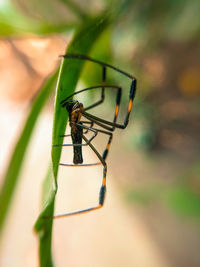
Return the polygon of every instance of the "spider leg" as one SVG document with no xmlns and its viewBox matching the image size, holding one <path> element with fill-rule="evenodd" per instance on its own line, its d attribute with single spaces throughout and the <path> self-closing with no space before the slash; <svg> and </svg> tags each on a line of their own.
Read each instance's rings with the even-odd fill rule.
<svg viewBox="0 0 200 267">
<path fill-rule="evenodd" d="M 102 103 L 104 99 L 105 95 L 104 96 L 105 88 L 119 89 L 121 87 L 114 85 L 109 85 L 101 84 L 103 85 L 98 85 L 86 88 L 80 90 L 75 92 L 64 99 L 59 103 L 63 106 L 61 107 L 65 107 L 65 105 L 69 100 L 70 98 L 74 97 L 74 96 L 86 91 L 93 90 L 100 88 L 102 88 L 101 100 L 98 101 L 90 106 L 86 107 L 85 106 L 85 110 L 91 109 L 92 108 Z"/>
<path fill-rule="evenodd" d="M 111 133 L 109 134 L 111 134 L 108 141 L 106 148 L 104 151 L 102 156 L 105 161 L 107 157 L 109 151 L 110 145 L 112 141 L 113 134 Z"/>
<path fill-rule="evenodd" d="M 113 133 L 108 131 L 103 130 L 101 129 L 93 128 L 93 130 L 96 130 L 98 132 L 109 135 L 108 143 L 107 144 L 102 156 L 103 159 L 106 160 L 109 150 L 111 142 L 113 137 Z"/>
<path fill-rule="evenodd" d="M 71 136 L 71 134 L 68 134 L 64 135 L 60 135 L 60 137 L 67 137 Z"/>
<path fill-rule="evenodd" d="M 93 134 L 90 139 L 86 139 L 88 140 L 83 144 L 67 144 L 53 145 L 53 147 L 65 146 L 69 147 L 67 146 L 80 146 L 78 147 L 88 146 L 91 141 L 96 137 L 99 131 L 98 129 L 92 128 L 82 124 L 77 123 L 73 123 L 76 125 L 84 129 L 86 129 L 86 131 L 90 131 L 89 130 L 93 132 Z M 95 162 L 97 163 L 92 163 L 82 164 L 84 163 L 78 164 L 71 164 L 59 163 L 59 165 L 63 166 L 78 167 L 91 166 L 95 166 L 101 164 L 100 162 Z M 82 123 L 86 123 L 87 122 L 81 121 Z M 67 135 L 65 136 L 71 136 L 71 134 Z M 91 123 L 93 123 L 92 121 Z"/>
<path fill-rule="evenodd" d="M 90 126 L 88 127 L 92 128 L 94 123 L 93 121 L 80 121 L 85 124 L 90 124 Z M 89 130 L 88 128 L 87 130 L 84 130 L 86 131 L 82 133 L 87 134 Z"/>
<path fill-rule="evenodd" d="M 97 129 L 92 128 L 85 125 L 84 125 L 77 123 L 72 123 L 84 129 L 86 129 L 86 131 L 90 131 L 89 130 L 93 132 L 93 135 L 91 137 L 86 143 L 82 144 L 62 144 L 52 145 L 52 147 L 67 146 L 87 146 L 88 144 L 89 143 L 96 137 L 98 133 Z M 71 136 L 71 134 L 67 134 L 67 135 L 60 136 L 63 137 L 67 137 Z M 92 121 L 91 124 L 93 123 Z"/>
<path fill-rule="evenodd" d="M 102 66 L 110 68 L 130 78 L 131 79 L 135 79 L 134 76 L 122 70 L 111 65 L 100 61 L 92 58 L 88 56 L 77 54 L 65 54 L 67 55 L 63 55 L 60 57 L 68 58 L 72 58 L 76 59 L 87 60 L 98 64 Z"/>
<path fill-rule="evenodd" d="M 103 158 L 96 149 L 91 143 L 88 143 L 88 144 L 90 147 L 92 149 L 99 159 L 103 166 L 103 178 L 102 183 L 99 194 L 99 204 L 96 206 L 90 208 L 77 211 L 53 216 L 54 219 L 59 218 L 65 217 L 72 216 L 79 214 L 81 214 L 96 210 L 102 208 L 104 203 L 106 191 L 106 179 L 107 169 L 107 165 L 104 159 Z M 88 140 L 83 134 L 83 139 L 87 142 Z"/>
<path fill-rule="evenodd" d="M 102 81 L 102 86 L 103 84 L 101 94 L 101 99 L 95 103 L 85 108 L 85 110 L 88 110 L 97 106 L 101 104 L 102 103 L 103 103 L 105 97 L 105 93 L 106 77 L 106 68 L 107 67 L 103 66 Z"/>
<path fill-rule="evenodd" d="M 103 127 L 108 130 L 113 131 L 114 131 L 114 130 L 116 126 L 114 124 L 116 123 L 119 112 L 120 103 L 121 101 L 122 89 L 123 88 L 115 86 L 117 87 L 112 87 L 116 89 L 117 89 L 116 104 L 114 116 L 113 121 L 112 120 L 113 126 L 111 127 L 104 127 L 103 124 L 99 124 L 97 118 L 98 117 L 93 116 L 93 119 L 95 119 L 95 123 L 102 127 Z M 91 106 L 86 108 L 85 107 L 83 114 L 83 115 L 87 114 L 86 115 L 85 117 L 89 114 L 84 112 L 90 108 L 94 107 L 94 105 Z M 86 118 L 89 119 L 89 117 Z M 91 116 L 90 119 L 92 119 Z"/>
<path fill-rule="evenodd" d="M 94 123 L 93 121 L 80 121 L 85 124 L 90 124 L 90 126 L 88 127 L 92 128 Z M 60 137 L 67 137 L 71 136 L 71 134 L 68 134 L 64 135 L 60 135 Z M 88 128 L 84 133 L 84 134 L 88 133 Z"/>
<path fill-rule="evenodd" d="M 88 119 L 96 121 L 95 123 L 100 122 L 102 124 L 109 125 L 113 127 L 107 127 L 108 130 L 112 131 L 116 128 L 126 129 L 125 128 L 127 127 L 131 110 L 132 109 L 133 101 L 135 96 L 136 88 L 136 79 L 133 79 L 131 85 L 131 87 L 129 97 L 129 101 L 127 113 L 123 124 L 119 124 L 115 122 L 111 122 L 100 118 L 90 114 L 84 111 L 82 115 Z M 118 107 L 118 106 L 119 105 L 115 106 Z"/>
</svg>

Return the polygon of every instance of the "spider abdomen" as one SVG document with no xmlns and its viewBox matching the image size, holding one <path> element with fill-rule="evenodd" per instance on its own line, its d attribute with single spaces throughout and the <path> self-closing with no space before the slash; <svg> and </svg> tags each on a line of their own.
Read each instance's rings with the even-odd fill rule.
<svg viewBox="0 0 200 267">
<path fill-rule="evenodd" d="M 73 148 L 74 152 L 73 161 L 74 164 L 79 164 L 83 163 L 82 150 L 82 145 L 81 147 L 82 142 L 83 130 L 84 129 L 79 126 L 75 125 L 74 124 L 71 128 L 71 133 L 72 143 L 74 144 Z M 80 146 L 76 146 L 77 143 Z"/>
</svg>

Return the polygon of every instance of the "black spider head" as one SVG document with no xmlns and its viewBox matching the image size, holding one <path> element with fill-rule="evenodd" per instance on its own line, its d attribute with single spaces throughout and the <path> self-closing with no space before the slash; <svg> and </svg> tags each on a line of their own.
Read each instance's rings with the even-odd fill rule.
<svg viewBox="0 0 200 267">
<path fill-rule="evenodd" d="M 66 101 L 63 105 L 62 103 L 62 107 L 65 107 L 68 112 L 71 113 L 74 105 L 74 101 L 73 100 L 70 100 Z"/>
<path fill-rule="evenodd" d="M 62 107 L 65 107 L 69 114 L 70 113 L 71 113 L 73 109 L 78 108 L 80 105 L 78 101 L 76 100 L 70 100 L 72 99 L 69 100 L 62 104 Z"/>
</svg>

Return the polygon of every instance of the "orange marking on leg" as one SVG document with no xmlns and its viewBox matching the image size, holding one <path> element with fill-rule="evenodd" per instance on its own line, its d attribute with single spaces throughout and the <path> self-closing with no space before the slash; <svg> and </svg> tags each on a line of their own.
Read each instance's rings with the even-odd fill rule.
<svg viewBox="0 0 200 267">
<path fill-rule="evenodd" d="M 94 210 L 101 208 L 102 208 L 102 205 L 100 205 L 98 206 L 93 208 L 91 211 Z"/>
<path fill-rule="evenodd" d="M 102 185 L 104 188 L 106 184 L 106 178 L 104 177 Z"/>
<path fill-rule="evenodd" d="M 107 145 L 106 149 L 109 150 L 110 144 L 107 144 Z"/>
<path fill-rule="evenodd" d="M 117 116 L 119 111 L 119 105 L 116 105 L 115 116 Z"/>
<path fill-rule="evenodd" d="M 132 98 L 129 102 L 128 111 L 129 113 L 131 111 L 132 105 L 133 103 Z"/>
<path fill-rule="evenodd" d="M 102 85 L 105 86 L 106 85 L 105 81 L 102 81 Z"/>
</svg>

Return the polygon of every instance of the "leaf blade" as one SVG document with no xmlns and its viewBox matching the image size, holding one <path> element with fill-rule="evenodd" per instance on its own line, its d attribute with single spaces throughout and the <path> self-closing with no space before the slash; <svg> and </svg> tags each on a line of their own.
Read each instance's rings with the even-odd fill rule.
<svg viewBox="0 0 200 267">
<path fill-rule="evenodd" d="M 84 62 L 76 62 L 71 59 L 67 59 L 65 58 L 62 63 L 60 69 L 56 91 L 55 110 L 54 114 L 53 125 L 52 144 L 62 144 L 63 138 L 59 137 L 65 133 L 68 116 L 67 112 L 61 107 L 60 102 L 68 96 L 74 92 L 80 73 L 83 67 Z M 57 190 L 57 181 L 58 169 L 61 152 L 61 147 L 52 147 L 52 164 L 54 180 L 54 186 L 52 186 L 52 190 L 49 199 L 47 199 L 46 204 L 38 218 L 35 225 L 35 230 L 38 234 L 40 239 L 40 266 L 53 266 L 51 250 L 52 230 L 52 219 L 44 219 L 44 217 L 49 218 L 53 218 L 55 197 Z M 103 17 L 97 17 L 85 22 L 82 27 L 78 30 L 69 46 L 67 50 L 68 53 L 74 53 L 83 54 L 87 55 L 96 40 L 103 31 L 108 25 L 108 19 Z M 44 260 L 43 255 L 46 255 Z M 62 90 L 66 88 L 69 90 Z"/>
<path fill-rule="evenodd" d="M 3 185 L 0 192 L 0 233 L 1 233 L 12 198 L 16 186 L 20 176 L 20 173 L 25 155 L 35 124 L 40 113 L 51 93 L 52 93 L 53 85 L 55 83 L 57 75 L 56 71 L 47 81 L 43 88 L 34 100 L 28 116 L 25 123 L 23 130 L 17 142 L 12 155 L 9 162 L 4 179 Z"/>
</svg>

